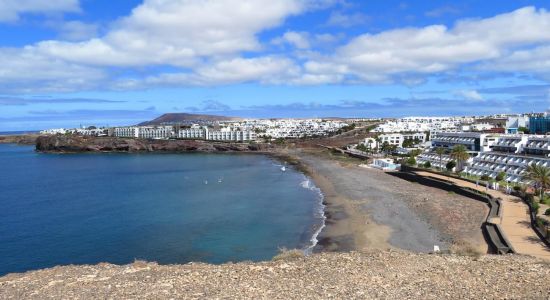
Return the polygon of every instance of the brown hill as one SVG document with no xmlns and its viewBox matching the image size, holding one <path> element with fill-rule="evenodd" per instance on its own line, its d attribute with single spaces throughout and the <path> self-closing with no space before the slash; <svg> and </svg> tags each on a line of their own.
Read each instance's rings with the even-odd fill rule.
<svg viewBox="0 0 550 300">
<path fill-rule="evenodd" d="M 155 119 L 150 121 L 143 122 L 137 125 L 144 126 L 151 125 L 174 124 L 181 123 L 204 122 L 229 121 L 233 121 L 240 120 L 240 118 L 214 115 L 188 114 L 190 113 L 166 113 Z"/>
</svg>

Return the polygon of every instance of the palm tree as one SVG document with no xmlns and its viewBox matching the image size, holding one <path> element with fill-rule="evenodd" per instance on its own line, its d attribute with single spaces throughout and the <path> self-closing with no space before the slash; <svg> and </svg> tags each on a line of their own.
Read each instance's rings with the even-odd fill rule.
<svg viewBox="0 0 550 300">
<path fill-rule="evenodd" d="M 375 136 L 375 138 L 374 138 L 376 142 L 376 150 L 377 154 L 379 152 L 379 148 L 380 148 L 382 140 L 381 139 L 379 136 Z"/>
<path fill-rule="evenodd" d="M 453 158 L 457 161 L 458 165 L 458 170 L 456 171 L 461 171 L 463 166 L 463 163 L 469 159 L 470 157 L 465 146 L 461 145 L 457 145 L 453 147 L 453 148 L 450 155 Z"/>
<path fill-rule="evenodd" d="M 543 200 L 543 191 L 550 187 L 550 168 L 545 167 L 536 165 L 535 163 L 531 163 L 526 169 L 523 176 L 524 180 L 530 181 L 532 184 L 536 192 L 537 187 L 541 188 L 540 189 L 540 199 Z"/>
<path fill-rule="evenodd" d="M 442 156 L 445 152 L 445 149 L 442 147 L 437 147 L 435 150 L 436 154 L 440 155 L 439 156 L 439 169 L 441 172 L 442 168 Z"/>
<path fill-rule="evenodd" d="M 372 145 L 373 141 L 374 140 L 370 139 L 368 141 L 368 146 L 369 152 L 373 153 L 371 152 L 373 152 Z"/>
</svg>

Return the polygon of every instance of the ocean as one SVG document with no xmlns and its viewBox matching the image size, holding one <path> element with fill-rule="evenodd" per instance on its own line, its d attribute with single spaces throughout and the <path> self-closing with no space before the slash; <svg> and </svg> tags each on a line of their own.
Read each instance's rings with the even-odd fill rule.
<svg viewBox="0 0 550 300">
<path fill-rule="evenodd" d="M 281 248 L 310 250 L 316 241 L 315 237 L 324 224 L 320 192 L 303 174 L 288 165 L 284 173 L 279 162 L 265 155 L 245 154 L 51 154 L 36 153 L 32 146 L 0 145 L 0 260 L 0 275 L 69 264 L 93 264 L 101 262 L 124 264 L 139 260 L 155 261 L 162 264 L 183 263 L 194 261 L 213 263 L 270 260 Z"/>
</svg>

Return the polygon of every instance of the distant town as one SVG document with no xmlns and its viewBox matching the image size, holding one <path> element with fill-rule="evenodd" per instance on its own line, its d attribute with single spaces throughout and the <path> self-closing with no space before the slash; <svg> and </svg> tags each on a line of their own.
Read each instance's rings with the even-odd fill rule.
<svg viewBox="0 0 550 300">
<path fill-rule="evenodd" d="M 220 120 L 200 120 L 163 123 L 151 125 L 116 127 L 98 127 L 92 126 L 70 129 L 63 128 L 44 130 L 39 133 L 48 135 L 69 134 L 91 136 L 108 136 L 126 138 L 153 139 L 187 139 L 228 142 L 274 142 L 280 140 L 328 137 L 341 135 L 362 128 L 368 131 L 367 136 L 360 142 L 347 145 L 346 150 L 362 154 L 366 157 L 375 158 L 372 165 L 386 170 L 398 168 L 402 164 L 412 165 L 456 172 L 475 178 L 488 178 L 512 184 L 522 182 L 525 169 L 531 164 L 550 166 L 550 134 L 550 115 L 531 113 L 533 114 L 456 117 L 409 117 L 398 119 L 266 119 Z M 453 149 L 463 151 L 467 154 L 460 157 L 453 153 Z"/>
</svg>

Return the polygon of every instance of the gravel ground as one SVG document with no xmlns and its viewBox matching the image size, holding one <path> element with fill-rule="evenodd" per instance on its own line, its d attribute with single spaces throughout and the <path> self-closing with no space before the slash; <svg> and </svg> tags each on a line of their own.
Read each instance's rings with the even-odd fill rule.
<svg viewBox="0 0 550 300">
<path fill-rule="evenodd" d="M 319 177 L 324 177 L 326 182 L 318 184 L 322 190 L 333 190 L 326 199 L 328 214 L 336 214 L 331 208 L 338 214 L 348 215 L 358 213 L 366 215 L 377 224 L 391 228 L 387 241 L 391 246 L 407 250 L 423 252 L 432 251 L 434 245 L 439 245 L 443 249 L 448 249 L 453 244 L 467 244 L 482 252 L 487 252 L 487 246 L 481 231 L 481 225 L 485 219 L 489 209 L 486 204 L 469 198 L 404 180 L 387 174 L 379 170 L 357 167 L 357 161 L 347 162 L 343 160 L 328 159 L 325 154 L 319 154 L 313 155 L 296 153 L 304 163 L 312 169 L 313 177 L 318 182 Z M 338 237 L 330 233 L 331 227 L 340 221 L 336 220 L 332 223 L 327 223 L 327 229 L 320 236 L 321 240 L 327 238 L 339 241 Z M 355 245 L 355 250 L 361 250 L 363 246 L 369 248 L 381 248 L 368 243 L 364 245 Z M 353 209 L 337 209 L 347 202 L 353 203 Z M 366 234 L 376 234 L 377 227 L 373 227 Z M 344 250 L 348 250 L 349 244 L 344 246 Z"/>
<path fill-rule="evenodd" d="M 151 263 L 137 262 L 131 265 L 119 266 L 108 264 L 92 266 L 67 266 L 0 277 L 0 299 L 158 299 L 201 299 L 205 298 L 264 299 L 376 299 L 384 298 L 401 299 L 492 299 L 500 298 L 548 299 L 550 292 L 550 266 L 533 258 L 518 256 L 485 256 L 478 258 L 464 256 L 417 254 L 393 251 L 374 251 L 367 253 L 329 253 L 317 254 L 307 257 L 290 257 L 272 262 L 227 264 L 221 265 L 196 264 L 161 266 Z"/>
</svg>

